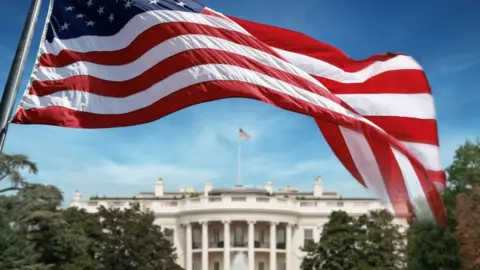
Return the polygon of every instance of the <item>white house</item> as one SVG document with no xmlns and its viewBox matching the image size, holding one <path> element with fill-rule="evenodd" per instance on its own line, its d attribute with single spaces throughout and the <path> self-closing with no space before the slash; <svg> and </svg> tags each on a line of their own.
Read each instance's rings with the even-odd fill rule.
<svg viewBox="0 0 480 270">
<path fill-rule="evenodd" d="M 156 215 L 156 224 L 173 231 L 173 241 L 179 257 L 178 263 L 187 270 L 298 270 L 304 255 L 300 249 L 306 242 L 317 241 L 330 213 L 335 210 L 343 210 L 352 215 L 360 215 L 370 210 L 384 208 L 383 204 L 377 200 L 369 198 L 342 198 L 337 192 L 324 192 L 321 179 L 317 178 L 314 182 L 312 191 L 305 192 L 289 187 L 275 191 L 272 182 L 267 182 L 263 188 L 251 188 L 239 186 L 223 189 L 214 189 L 210 182 L 205 183 L 203 192 L 192 189 L 181 189 L 176 192 L 165 191 L 163 179 L 155 181 L 154 192 L 142 193 L 135 197 L 126 198 L 96 197 L 84 201 L 78 191 L 70 204 L 94 213 L 99 205 L 125 208 L 134 200 L 140 202 L 143 208 L 152 210 Z M 399 224 L 406 225 L 406 220 L 395 220 Z"/>
</svg>

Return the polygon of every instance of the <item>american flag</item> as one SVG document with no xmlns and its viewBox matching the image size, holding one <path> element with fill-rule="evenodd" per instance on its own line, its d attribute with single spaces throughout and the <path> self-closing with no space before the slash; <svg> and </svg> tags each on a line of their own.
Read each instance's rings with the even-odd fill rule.
<svg viewBox="0 0 480 270">
<path fill-rule="evenodd" d="M 445 218 L 443 205 L 438 191 L 430 180 L 431 170 L 422 158 L 424 148 L 413 148 L 405 142 L 413 142 L 399 137 L 404 128 L 412 129 L 419 128 L 419 134 L 426 130 L 423 125 L 402 124 L 403 117 L 395 119 L 401 128 L 381 124 L 381 120 L 373 121 L 372 116 L 408 112 L 407 117 L 419 118 L 433 102 L 428 94 L 419 95 L 416 103 L 404 96 L 391 97 L 378 95 L 378 88 L 388 91 L 409 91 L 413 98 L 418 91 L 427 91 L 428 85 L 418 65 L 410 57 L 386 55 L 355 63 L 340 52 L 298 33 L 225 16 L 208 8 L 193 0 L 88 0 L 58 0 L 52 1 L 38 58 L 28 86 L 12 122 L 22 124 L 44 124 L 78 128 L 103 128 L 129 126 L 150 122 L 189 106 L 222 98 L 241 97 L 259 100 L 285 109 L 314 117 L 335 153 L 355 177 L 386 202 L 388 207 L 398 215 L 407 215 L 407 205 L 420 201 L 428 206 L 428 214 L 437 221 L 443 223 Z M 411 76 L 407 70 L 397 77 L 391 73 L 399 69 L 413 70 Z M 421 79 L 404 81 L 407 77 Z M 293 35 L 304 39 L 293 39 Z M 299 44 L 308 39 L 309 43 Z"/>
<path fill-rule="evenodd" d="M 239 131 L 239 137 L 244 138 L 247 140 L 250 139 L 250 135 L 246 133 L 243 129 L 240 128 Z"/>
</svg>

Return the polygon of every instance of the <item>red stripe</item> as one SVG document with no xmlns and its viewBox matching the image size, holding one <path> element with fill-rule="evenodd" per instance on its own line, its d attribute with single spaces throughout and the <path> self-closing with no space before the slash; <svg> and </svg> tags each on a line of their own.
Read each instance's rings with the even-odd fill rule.
<svg viewBox="0 0 480 270">
<path fill-rule="evenodd" d="M 126 47 L 120 50 L 112 51 L 95 51 L 82 53 L 69 50 L 63 50 L 57 55 L 45 53 L 41 55 L 39 62 L 39 66 L 54 67 L 62 67 L 80 61 L 85 61 L 103 65 L 122 65 L 130 63 L 136 60 L 149 50 L 161 43 L 167 40 L 178 36 L 190 34 L 205 35 L 224 39 L 240 45 L 248 46 L 271 54 L 280 58 L 278 54 L 269 47 L 263 44 L 253 37 L 242 33 L 210 26 L 191 23 L 182 23 L 176 22 L 170 23 L 158 24 L 146 30 L 140 34 Z"/>
<path fill-rule="evenodd" d="M 158 63 L 150 69 L 138 76 L 126 81 L 109 81 L 91 76 L 75 76 L 60 80 L 50 81 L 34 81 L 29 93 L 34 95 L 43 96 L 49 95 L 59 91 L 73 89 L 80 91 L 88 92 L 103 96 L 114 97 L 126 97 L 143 91 L 158 82 L 178 72 L 193 66 L 208 64 L 225 64 L 237 66 L 264 74 L 326 97 L 338 103 L 342 102 L 338 97 L 319 87 L 313 83 L 302 78 L 267 66 L 257 61 L 232 53 L 209 49 L 200 49 L 183 52 Z"/>
<path fill-rule="evenodd" d="M 385 61 L 393 58 L 400 54 L 395 54 L 389 53 L 372 56 L 364 60 L 351 60 L 344 52 L 333 46 L 316 40 L 302 33 L 278 27 L 271 26 L 255 22 L 248 21 L 234 17 L 227 16 L 241 26 L 254 36 L 270 46 L 284 50 L 301 54 L 325 61 L 348 72 L 355 72 L 361 70 L 377 61 Z M 293 40 L 296 42 L 289 42 Z"/>
<path fill-rule="evenodd" d="M 161 99 L 150 106 L 124 114 L 116 115 L 108 115 L 96 114 L 71 110 L 61 107 L 51 107 L 27 110 L 21 109 L 16 115 L 12 122 L 22 124 L 44 124 L 78 128 L 98 128 L 117 127 L 135 125 L 151 122 L 171 113 L 186 107 L 204 102 L 226 98 L 239 97 L 255 99 L 271 104 L 278 107 L 304 114 L 311 115 L 315 115 L 327 121 L 343 125 L 354 130 L 373 129 L 362 122 L 355 119 L 344 116 L 323 108 L 267 88 L 238 81 L 215 81 L 211 82 L 200 83 L 177 91 Z"/>
<path fill-rule="evenodd" d="M 328 79 L 327 78 L 313 75 L 311 75 L 323 84 L 332 92 L 336 94 L 376 94 L 380 93 L 403 94 L 420 94 L 425 93 L 432 94 L 427 79 L 426 81 L 422 70 L 396 70 L 394 71 L 387 71 L 369 78 L 369 79 L 364 82 L 358 83 L 345 83 Z"/>
<path fill-rule="evenodd" d="M 423 190 L 430 208 L 434 216 L 434 217 L 438 224 L 445 225 L 447 224 L 446 214 L 441 195 L 436 187 L 431 180 L 431 174 L 424 174 L 421 166 L 415 165 L 413 167 L 418 177 Z"/>
<path fill-rule="evenodd" d="M 357 181 L 365 187 L 367 187 L 364 180 L 361 175 L 357 168 L 349 150 L 342 134 L 338 125 L 331 123 L 323 121 L 317 118 L 315 120 L 322 133 L 322 134 L 326 141 L 337 157 Z"/>
<path fill-rule="evenodd" d="M 382 143 L 375 139 L 367 138 L 369 144 L 374 155 L 384 182 L 391 203 L 396 213 L 400 215 L 406 215 L 409 213 L 406 203 L 409 199 L 407 190 L 405 185 L 405 181 L 397 161 L 389 145 Z"/>
<path fill-rule="evenodd" d="M 437 121 L 433 119 L 421 119 L 404 117 L 382 116 L 366 116 L 366 118 L 374 123 L 396 138 L 402 141 L 421 143 L 429 144 L 438 146 L 439 142 L 437 130 Z"/>
<path fill-rule="evenodd" d="M 428 173 L 430 181 L 440 184 L 443 188 L 444 186 L 445 188 L 447 179 L 445 171 L 433 171 L 427 170 Z"/>
</svg>

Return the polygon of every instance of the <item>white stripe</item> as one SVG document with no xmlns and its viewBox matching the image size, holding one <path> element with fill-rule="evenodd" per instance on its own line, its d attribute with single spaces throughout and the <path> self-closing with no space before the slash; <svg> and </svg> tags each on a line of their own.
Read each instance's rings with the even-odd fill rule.
<svg viewBox="0 0 480 270">
<path fill-rule="evenodd" d="M 356 72 L 348 72 L 327 62 L 308 56 L 276 48 L 273 49 L 288 61 L 312 75 L 326 78 L 335 81 L 343 83 L 362 83 L 374 76 L 378 75 L 385 72 L 395 70 L 406 70 L 411 69 L 418 70 L 422 70 L 421 66 L 411 57 L 400 55 L 386 61 L 379 61 L 375 62 L 361 70 Z"/>
<path fill-rule="evenodd" d="M 61 106 L 70 109 L 98 114 L 123 114 L 144 108 L 150 105 L 164 97 L 174 92 L 189 86 L 200 83 L 219 80 L 223 81 L 226 80 L 246 82 L 265 87 L 300 100 L 305 101 L 326 109 L 360 121 L 366 121 L 366 119 L 349 111 L 344 107 L 325 97 L 311 92 L 269 76 L 236 66 L 215 64 L 202 65 L 183 70 L 174 74 L 159 82 L 151 87 L 133 95 L 123 98 L 117 98 L 101 96 L 86 92 L 71 90 L 60 91 L 50 95 L 40 97 L 33 95 L 28 95 L 24 96 L 20 104 L 24 109 L 41 108 L 52 106 Z"/>
<path fill-rule="evenodd" d="M 442 164 L 440 150 L 438 146 L 429 144 L 409 142 L 402 141 L 405 147 L 411 151 L 428 170 L 435 171 L 443 171 L 444 169 Z"/>
<path fill-rule="evenodd" d="M 44 52 L 56 55 L 62 50 L 66 49 L 78 52 L 101 51 L 114 51 L 122 49 L 129 45 L 139 34 L 152 27 L 159 24 L 175 22 L 183 22 L 200 24 L 228 30 L 235 31 L 250 35 L 247 31 L 234 22 L 214 16 L 189 12 L 160 10 L 154 10 L 145 12 L 137 15 L 130 20 L 119 32 L 111 36 L 83 36 L 76 38 L 59 40 L 57 37 L 51 43 L 45 42 L 41 48 Z"/>
<path fill-rule="evenodd" d="M 353 160 L 368 189 L 372 190 L 373 194 L 383 202 L 387 204 L 387 208 L 392 212 L 394 212 L 384 181 L 377 162 L 370 146 L 364 135 L 358 132 L 339 126 L 339 128 L 344 138 L 346 144 Z"/>
<path fill-rule="evenodd" d="M 434 216 L 430 207 L 421 184 L 415 171 L 410 161 L 404 155 L 394 148 L 391 148 L 400 168 L 402 175 L 404 179 L 408 194 L 414 208 L 415 213 L 418 218 L 425 219 L 432 221 L 435 221 Z"/>
<path fill-rule="evenodd" d="M 79 75 L 87 75 L 110 81 L 125 81 L 137 77 L 160 62 L 176 54 L 187 51 L 197 49 L 215 49 L 237 54 L 260 62 L 266 65 L 301 77 L 326 90 L 322 84 L 304 71 L 285 61 L 268 53 L 246 46 L 240 45 L 230 41 L 216 37 L 201 35 L 183 35 L 172 38 L 161 43 L 151 49 L 133 62 L 119 66 L 101 65 L 89 62 L 76 62 L 64 67 L 39 67 L 35 72 L 33 76 L 36 80 L 44 81 L 65 79 L 66 78 Z"/>
<path fill-rule="evenodd" d="M 433 98 L 430 94 L 339 94 L 338 96 L 347 103 L 364 116 L 385 116 L 406 117 L 424 119 L 435 119 L 435 110 Z"/>
</svg>

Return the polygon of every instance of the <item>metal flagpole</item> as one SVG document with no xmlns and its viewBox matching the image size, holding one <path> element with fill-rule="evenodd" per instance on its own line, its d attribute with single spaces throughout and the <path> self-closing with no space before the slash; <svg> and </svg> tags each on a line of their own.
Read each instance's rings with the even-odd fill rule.
<svg viewBox="0 0 480 270">
<path fill-rule="evenodd" d="M 31 4 L 27 16 L 21 36 L 11 67 L 5 86 L 1 101 L 0 102 L 0 152 L 3 152 L 3 148 L 8 127 L 8 122 L 11 116 L 21 79 L 28 53 L 33 37 L 35 27 L 37 22 L 41 7 L 42 0 L 31 0 Z"/>
<path fill-rule="evenodd" d="M 241 182 L 241 138 L 239 133 L 238 136 L 238 153 L 237 162 L 238 160 L 237 169 L 237 186 L 239 186 Z M 239 127 L 238 132 L 240 132 L 240 128 Z"/>
</svg>

